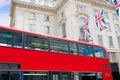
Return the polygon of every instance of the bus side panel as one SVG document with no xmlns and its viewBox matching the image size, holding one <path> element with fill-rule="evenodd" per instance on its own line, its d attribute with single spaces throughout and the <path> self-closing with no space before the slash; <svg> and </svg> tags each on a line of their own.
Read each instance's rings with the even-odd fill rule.
<svg viewBox="0 0 120 80">
<path fill-rule="evenodd" d="M 90 57 L 80 56 L 58 53 L 49 52 L 41 51 L 29 50 L 13 48 L 1 47 L 0 48 L 0 62 L 11 62 L 18 63 L 22 65 L 22 70 L 40 70 L 57 71 L 64 71 L 75 72 L 73 71 L 78 72 L 107 72 L 105 73 L 111 72 L 110 63 L 109 65 L 109 60 L 107 59 L 94 58 Z M 103 65 L 107 65 L 107 69 L 104 69 Z M 113 80 L 111 78 L 111 73 L 109 76 L 109 80 Z M 105 80 L 107 80 L 106 78 Z"/>
<path fill-rule="evenodd" d="M 113 80 L 112 74 L 111 71 L 109 72 L 103 72 L 103 79 L 106 80 Z"/>
</svg>

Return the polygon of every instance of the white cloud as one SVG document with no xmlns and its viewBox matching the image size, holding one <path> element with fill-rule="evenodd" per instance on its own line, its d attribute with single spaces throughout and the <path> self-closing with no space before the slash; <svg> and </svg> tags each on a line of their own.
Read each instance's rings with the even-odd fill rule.
<svg viewBox="0 0 120 80">
<path fill-rule="evenodd" d="M 1 8 L 10 4 L 11 0 L 0 0 L 0 8 Z"/>
<path fill-rule="evenodd" d="M 5 26 L 9 27 L 10 25 L 10 18 L 9 13 L 4 13 L 6 14 L 0 14 L 0 24 L 1 26 Z"/>
</svg>

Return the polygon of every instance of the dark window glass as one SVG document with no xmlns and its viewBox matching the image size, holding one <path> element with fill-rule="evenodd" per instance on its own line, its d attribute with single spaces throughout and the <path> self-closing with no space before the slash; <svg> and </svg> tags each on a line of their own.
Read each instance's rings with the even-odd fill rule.
<svg viewBox="0 0 120 80">
<path fill-rule="evenodd" d="M 93 51 L 91 50 L 93 50 L 92 47 L 92 46 L 85 45 L 81 44 L 77 45 L 79 46 L 79 54 L 87 56 L 93 56 Z"/>
<path fill-rule="evenodd" d="M 88 73 L 81 73 L 82 80 L 97 80 L 97 78 L 96 73 L 86 72 Z"/>
<path fill-rule="evenodd" d="M 52 39 L 50 41 L 50 46 L 52 51 L 55 52 L 53 51 L 57 52 L 55 51 L 59 52 L 68 53 L 68 43 L 64 41 Z"/>
<path fill-rule="evenodd" d="M 78 54 L 77 50 L 77 46 L 76 43 L 69 43 L 70 49 L 70 53 L 73 54 L 77 55 Z"/>
<path fill-rule="evenodd" d="M 13 44 L 13 33 L 7 30 L 0 29 L 0 45 L 5 46 L 11 46 L 9 47 L 13 46 L 12 42 Z"/>
<path fill-rule="evenodd" d="M 3 46 L 15 47 L 22 48 L 22 33 L 15 32 L 7 30 L 0 29 L 0 45 Z"/>
<path fill-rule="evenodd" d="M 59 80 L 59 76 L 60 78 L 59 74 L 60 73 L 52 73 L 52 80 Z"/>
<path fill-rule="evenodd" d="M 103 80 L 102 73 L 97 73 L 97 80 Z"/>
<path fill-rule="evenodd" d="M 114 47 L 113 43 L 113 39 L 112 36 L 107 37 L 109 38 L 109 47 Z"/>
<path fill-rule="evenodd" d="M 29 49 L 40 50 L 48 50 L 48 48 L 47 39 L 45 38 L 39 37 L 32 35 L 26 35 L 26 39 L 25 48 Z"/>
<path fill-rule="evenodd" d="M 34 71 L 24 71 L 23 76 L 23 80 L 48 80 L 48 73 L 46 72 Z"/>
<path fill-rule="evenodd" d="M 80 77 L 79 73 L 77 72 L 73 72 L 71 73 L 72 79 L 73 80 L 81 80 Z"/>
<path fill-rule="evenodd" d="M 0 80 L 20 80 L 21 79 L 20 76 L 21 72 L 19 71 L 0 71 Z"/>
<path fill-rule="evenodd" d="M 23 33 L 17 33 L 15 32 L 13 33 L 14 35 L 13 39 L 14 43 L 14 47 L 21 48 L 23 47 L 22 34 Z"/>
<path fill-rule="evenodd" d="M 106 54 L 105 50 L 103 48 L 97 47 L 93 47 L 95 56 L 96 57 L 106 58 L 107 57 Z"/>
<path fill-rule="evenodd" d="M 67 73 L 62 73 L 61 78 L 61 80 L 69 80 L 69 74 Z"/>
<path fill-rule="evenodd" d="M 19 64 L 10 64 L 4 63 L 0 63 L 0 68 L 3 69 L 20 69 L 21 67 L 21 65 Z"/>
<path fill-rule="evenodd" d="M 120 37 L 116 38 L 118 39 L 118 44 L 120 48 Z"/>
<path fill-rule="evenodd" d="M 49 21 L 49 16 L 48 15 L 44 15 L 44 21 Z"/>
<path fill-rule="evenodd" d="M 62 37 L 65 38 L 66 36 L 66 26 L 65 22 L 62 26 Z"/>
<path fill-rule="evenodd" d="M 95 76 L 95 73 L 81 73 L 81 76 Z"/>
<path fill-rule="evenodd" d="M 102 35 L 98 35 L 98 43 L 101 45 L 103 45 L 103 40 Z"/>
</svg>

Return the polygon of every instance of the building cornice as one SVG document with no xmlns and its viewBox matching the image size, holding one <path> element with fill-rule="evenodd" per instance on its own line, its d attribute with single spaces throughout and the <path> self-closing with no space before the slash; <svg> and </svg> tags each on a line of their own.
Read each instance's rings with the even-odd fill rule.
<svg viewBox="0 0 120 80">
<path fill-rule="evenodd" d="M 99 2 L 101 1 L 97 1 L 91 0 L 91 5 L 93 5 L 99 7 L 106 8 L 107 9 L 114 10 L 114 5 L 113 5 L 108 2 L 108 3 L 104 1 Z"/>
<path fill-rule="evenodd" d="M 112 10 L 114 10 L 114 4 L 113 6 L 110 2 L 106 2 L 105 0 L 77 0 L 75 1 L 86 3 L 91 4 L 93 6 L 100 7 Z"/>
<path fill-rule="evenodd" d="M 12 0 L 10 14 L 10 16 L 12 16 L 14 11 L 17 5 L 18 6 L 25 8 L 31 9 L 38 10 L 46 12 L 49 12 L 55 14 L 70 0 L 60 0 L 58 4 L 54 7 L 46 7 L 42 5 L 36 4 L 31 3 L 18 0 Z M 107 3 L 103 0 L 98 1 L 100 0 L 76 0 L 76 1 L 85 3 L 90 4 L 97 7 L 108 8 L 106 9 L 114 10 L 114 6 L 109 3 Z"/>
<path fill-rule="evenodd" d="M 58 3 L 58 4 L 55 8 L 56 12 L 57 12 L 70 0 L 59 0 L 62 2 Z"/>
<path fill-rule="evenodd" d="M 38 10 L 46 12 L 48 12 L 56 14 L 59 10 L 59 8 L 60 10 L 62 6 L 63 8 L 64 4 L 69 0 L 60 0 L 60 2 L 54 7 L 46 7 L 42 5 L 36 4 L 31 3 L 17 0 L 12 0 L 11 8 L 10 12 L 11 10 L 10 15 L 11 16 L 13 15 L 11 14 L 15 11 L 13 11 L 16 6 L 19 6 L 25 8 L 31 9 Z"/>
<path fill-rule="evenodd" d="M 22 7 L 31 9 L 44 11 L 49 12 L 55 13 L 55 12 L 54 8 L 50 7 L 46 7 L 42 5 L 35 4 L 27 2 L 16 0 L 12 0 L 12 4 L 15 5 Z"/>
</svg>

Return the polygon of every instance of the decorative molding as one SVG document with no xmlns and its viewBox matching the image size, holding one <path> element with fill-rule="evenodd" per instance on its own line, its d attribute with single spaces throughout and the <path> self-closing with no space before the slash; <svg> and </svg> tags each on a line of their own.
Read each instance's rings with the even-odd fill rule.
<svg viewBox="0 0 120 80">
<path fill-rule="evenodd" d="M 114 10 L 114 5 L 112 5 L 112 4 L 108 2 L 108 3 L 104 1 L 106 0 L 76 0 L 74 1 L 82 2 L 87 4 L 91 4 L 92 6 L 101 7 L 109 9 Z"/>
<path fill-rule="evenodd" d="M 12 16 L 12 12 L 13 13 L 15 9 L 12 8 L 15 8 L 17 6 L 24 7 L 30 9 L 39 10 L 47 12 L 50 12 L 55 14 L 70 0 L 60 0 L 56 6 L 54 7 L 46 7 L 42 5 L 37 4 L 33 4 L 29 2 L 26 2 L 18 0 L 12 0 L 10 16 Z M 74 1 L 82 2 L 88 4 L 90 4 L 94 6 L 102 7 L 107 8 L 111 10 L 114 10 L 114 6 L 105 2 L 104 0 L 99 0 L 101 1 L 97 0 L 76 0 Z M 86 13 L 85 15 L 87 16 Z"/>
<path fill-rule="evenodd" d="M 12 8 L 16 6 L 15 5 L 26 8 L 31 9 L 45 11 L 46 12 L 57 13 L 58 10 L 62 8 L 61 7 L 65 6 L 63 5 L 69 0 L 60 0 L 60 2 L 54 7 L 46 7 L 43 5 L 35 4 L 28 2 L 21 1 L 17 0 L 12 0 Z M 12 9 L 11 11 L 13 12 Z"/>
<path fill-rule="evenodd" d="M 77 13 L 76 16 L 77 17 L 89 18 L 88 14 L 84 13 Z"/>
<path fill-rule="evenodd" d="M 66 23 L 66 18 L 64 17 L 59 21 L 59 25 L 63 25 L 61 24 Z"/>
<path fill-rule="evenodd" d="M 112 10 L 114 10 L 114 6 L 105 2 L 106 1 L 102 2 L 104 1 L 99 2 L 101 1 L 96 1 L 92 0 L 91 3 L 91 5 L 104 8 Z"/>
<path fill-rule="evenodd" d="M 41 10 L 41 11 L 45 11 L 45 12 L 51 12 L 51 13 L 55 13 L 55 11 L 54 8 L 51 8 L 51 7 L 45 7 L 41 5 L 38 5 L 38 4 L 33 4 L 28 2 L 19 1 L 19 0 L 12 0 L 13 7 L 17 7 L 15 5 L 20 6 L 20 7 L 28 8 L 28 9 Z M 14 4 L 16 4 L 14 5 Z"/>
</svg>

